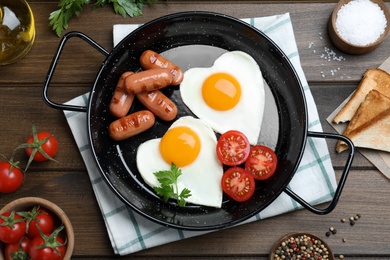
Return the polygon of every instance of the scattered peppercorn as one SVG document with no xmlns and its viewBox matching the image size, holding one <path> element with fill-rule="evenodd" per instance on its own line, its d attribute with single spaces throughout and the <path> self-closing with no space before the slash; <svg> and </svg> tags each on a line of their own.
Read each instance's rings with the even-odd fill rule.
<svg viewBox="0 0 390 260">
<path fill-rule="evenodd" d="M 341 222 L 344 223 L 346 222 L 346 219 L 345 218 L 341 218 Z"/>
<path fill-rule="evenodd" d="M 342 242 L 346 243 L 344 242 L 348 241 L 344 238 L 342 238 Z"/>
<path fill-rule="evenodd" d="M 339 259 L 344 259 L 344 255 L 339 255 Z"/>
<path fill-rule="evenodd" d="M 355 220 L 351 220 L 350 223 L 351 226 L 355 225 Z"/>
<path fill-rule="evenodd" d="M 327 231 L 325 235 L 328 237 L 331 235 L 331 232 Z"/>
</svg>

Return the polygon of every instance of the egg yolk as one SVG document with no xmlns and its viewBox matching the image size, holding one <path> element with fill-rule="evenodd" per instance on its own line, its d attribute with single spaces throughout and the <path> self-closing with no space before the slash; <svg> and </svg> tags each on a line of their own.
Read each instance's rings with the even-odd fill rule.
<svg viewBox="0 0 390 260">
<path fill-rule="evenodd" d="M 208 106 L 216 110 L 223 111 L 231 109 L 236 106 L 240 99 L 241 95 L 241 88 L 239 82 L 231 75 L 227 73 L 216 73 L 211 75 L 203 82 L 202 89 L 202 95 L 204 100 Z"/>
<path fill-rule="evenodd" d="M 201 147 L 201 143 L 199 138 L 197 134 L 192 130 L 188 127 L 183 126 L 179 126 L 168 130 L 162 138 L 159 145 L 160 153 L 165 161 L 169 164 L 174 163 L 176 166 L 181 167 L 191 164 L 197 157 L 200 151 Z"/>
</svg>

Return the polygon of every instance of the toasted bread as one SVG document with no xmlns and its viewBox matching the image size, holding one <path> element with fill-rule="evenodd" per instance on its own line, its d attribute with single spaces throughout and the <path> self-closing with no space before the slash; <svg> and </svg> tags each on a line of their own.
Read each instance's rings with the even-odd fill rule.
<svg viewBox="0 0 390 260">
<path fill-rule="evenodd" d="M 390 152 L 390 109 L 387 109 L 377 116 L 372 124 L 365 125 L 351 132 L 349 137 L 356 147 L 360 147 L 373 149 L 385 151 Z"/>
<path fill-rule="evenodd" d="M 387 72 L 377 68 L 372 68 L 367 70 L 364 74 L 362 79 L 358 87 L 349 100 L 345 105 L 334 118 L 333 122 L 338 123 L 336 124 L 345 122 L 350 121 L 356 112 L 360 105 L 364 100 L 367 94 L 373 89 L 377 90 L 377 91 L 386 96 L 390 97 L 390 76 Z"/>
<path fill-rule="evenodd" d="M 343 135 L 351 139 L 356 147 L 362 147 L 388 151 L 390 151 L 390 98 L 375 90 L 371 90 L 367 95 L 365 99 L 361 104 L 345 130 Z M 340 152 L 347 149 L 347 145 L 343 142 L 339 141 L 337 145 L 337 151 Z"/>
</svg>

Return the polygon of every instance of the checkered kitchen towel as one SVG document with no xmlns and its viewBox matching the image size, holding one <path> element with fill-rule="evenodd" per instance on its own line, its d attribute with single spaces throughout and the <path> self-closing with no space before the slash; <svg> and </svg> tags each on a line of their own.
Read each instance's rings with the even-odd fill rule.
<svg viewBox="0 0 390 260">
<path fill-rule="evenodd" d="M 116 254 L 124 255 L 178 240 L 205 234 L 206 232 L 185 231 L 169 228 L 150 221 L 134 212 L 114 195 L 100 175 L 94 162 L 88 141 L 86 126 L 86 114 L 84 113 L 66 111 L 64 112 L 86 166 L 92 185 L 104 219 L 113 248 Z M 316 204 L 331 200 L 337 185 L 327 146 L 325 139 L 309 138 L 305 150 L 300 166 L 289 185 L 290 189 L 309 202 Z M 308 107 L 309 130 L 322 132 L 322 129 L 315 103 L 301 66 L 290 16 L 287 12 L 286 14 L 267 17 L 243 19 L 247 22 L 261 30 L 271 38 L 281 47 L 291 61 L 299 75 L 301 81 L 303 85 Z M 244 223 L 248 223 L 302 208 L 301 206 L 283 192 L 272 204 L 255 216 Z M 131 31 L 140 25 L 115 25 L 114 30 L 114 40 L 118 42 Z M 70 104 L 86 106 L 88 98 L 88 93 L 67 102 Z"/>
</svg>

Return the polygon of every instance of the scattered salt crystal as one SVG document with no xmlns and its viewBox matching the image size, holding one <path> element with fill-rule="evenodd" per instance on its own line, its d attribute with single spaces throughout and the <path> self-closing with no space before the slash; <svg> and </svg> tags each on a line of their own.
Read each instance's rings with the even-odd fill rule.
<svg viewBox="0 0 390 260">
<path fill-rule="evenodd" d="M 383 10 L 377 4 L 372 2 L 369 0 L 353 0 L 342 6 L 340 10 L 338 11 L 336 21 L 336 29 L 337 31 L 343 39 L 352 44 L 359 46 L 365 46 L 374 42 L 384 33 L 387 23 Z"/>
<path fill-rule="evenodd" d="M 338 54 L 330 48 L 328 47 L 324 47 L 323 50 L 317 49 L 315 47 L 315 43 L 312 41 L 308 43 L 309 50 L 310 49 L 312 49 L 312 52 L 315 53 L 319 52 L 318 57 L 324 60 L 328 63 L 322 63 L 319 65 L 324 66 L 329 66 L 329 64 L 331 64 L 335 62 L 342 62 L 346 60 L 346 58 Z M 332 69 L 325 71 L 321 70 L 320 73 L 321 77 L 324 78 L 328 75 L 334 76 L 341 71 L 341 69 L 338 65 L 337 68 Z M 321 32 L 318 34 L 321 35 Z"/>
<path fill-rule="evenodd" d="M 324 53 L 321 54 L 320 57 L 328 61 L 343 61 L 346 59 L 342 56 L 337 56 L 336 52 L 335 52 L 331 49 L 327 47 L 324 47 Z"/>
</svg>

